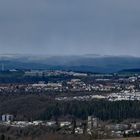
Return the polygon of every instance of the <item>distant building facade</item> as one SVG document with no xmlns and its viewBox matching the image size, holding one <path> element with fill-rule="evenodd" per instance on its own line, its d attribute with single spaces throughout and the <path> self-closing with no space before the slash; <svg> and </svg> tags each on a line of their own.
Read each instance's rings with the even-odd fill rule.
<svg viewBox="0 0 140 140">
<path fill-rule="evenodd" d="M 98 124 L 98 119 L 92 116 L 88 116 L 88 129 L 90 129 L 97 128 Z"/>
<path fill-rule="evenodd" d="M 8 122 L 9 121 L 13 121 L 14 120 L 14 116 L 10 114 L 3 114 L 1 120 L 2 118 L 2 121 Z"/>
</svg>

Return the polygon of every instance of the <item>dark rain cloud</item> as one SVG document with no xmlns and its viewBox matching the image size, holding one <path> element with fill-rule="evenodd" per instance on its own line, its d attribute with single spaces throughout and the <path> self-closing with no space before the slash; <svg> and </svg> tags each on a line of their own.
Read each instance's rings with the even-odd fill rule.
<svg viewBox="0 0 140 140">
<path fill-rule="evenodd" d="M 88 53 L 113 55 L 134 55 L 139 56 L 140 46 L 140 7 L 139 9 L 140 1 L 138 0 L 1 0 L 0 3 L 0 53 L 12 53 L 53 54 L 86 54 Z"/>
</svg>

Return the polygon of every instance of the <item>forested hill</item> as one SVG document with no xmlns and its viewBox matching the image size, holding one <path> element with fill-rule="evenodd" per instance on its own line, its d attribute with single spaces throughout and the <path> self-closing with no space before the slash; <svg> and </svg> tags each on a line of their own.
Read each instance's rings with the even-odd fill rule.
<svg viewBox="0 0 140 140">
<path fill-rule="evenodd" d="M 19 55 L 15 55 L 13 56 L 0 56 L 0 64 L 5 66 L 5 69 L 50 69 L 67 70 L 80 71 L 99 72 L 104 73 L 121 71 L 123 69 L 139 69 L 140 67 L 140 59 L 139 57 L 123 56 L 102 56 L 90 55 L 86 55 L 72 56 L 74 55 L 68 56 L 32 56 L 34 55 L 28 56 Z"/>
<path fill-rule="evenodd" d="M 137 73 L 135 74 L 140 73 L 140 68 L 138 69 L 125 69 L 118 72 L 121 73 Z"/>
<path fill-rule="evenodd" d="M 98 118 L 102 120 L 117 120 L 119 121 L 127 119 L 139 119 L 140 117 L 140 102 L 138 101 L 125 101 L 111 102 L 103 100 L 86 101 L 82 101 L 60 102 L 55 101 L 51 98 L 49 96 L 43 95 L 42 96 L 38 95 L 8 95 L 10 96 L 4 95 L 0 95 L 0 114 L 7 113 L 7 112 L 12 114 L 15 115 L 16 119 L 23 120 L 48 120 L 56 118 L 67 117 L 73 116 L 77 119 L 81 119 L 86 120 L 89 115 L 93 115 Z"/>
</svg>

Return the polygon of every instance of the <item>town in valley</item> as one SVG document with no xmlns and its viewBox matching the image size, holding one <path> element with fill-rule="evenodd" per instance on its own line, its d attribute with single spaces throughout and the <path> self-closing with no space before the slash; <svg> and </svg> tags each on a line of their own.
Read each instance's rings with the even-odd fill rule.
<svg viewBox="0 0 140 140">
<path fill-rule="evenodd" d="M 48 133 L 54 133 L 64 135 L 72 135 L 85 136 L 88 138 L 96 138 L 100 139 L 105 138 L 115 138 L 132 137 L 136 137 L 140 136 L 139 106 L 137 110 L 133 110 L 135 106 L 139 105 L 140 97 L 140 74 L 126 71 L 121 71 L 117 73 L 102 73 L 80 72 L 74 71 L 52 70 L 23 70 L 13 69 L 11 70 L 5 70 L 0 72 L 0 95 L 1 99 L 0 108 L 1 119 L 0 126 L 0 130 L 3 131 L 7 128 L 12 129 L 16 132 L 19 128 L 23 133 L 28 128 L 45 130 L 45 132 L 40 132 L 41 134 Z M 29 112 L 24 110 L 24 105 L 22 103 L 23 101 L 27 102 L 27 106 L 33 111 Z M 37 109 L 35 110 L 34 104 L 36 104 L 36 101 L 43 105 L 38 105 Z M 99 103 L 97 111 L 96 108 L 96 103 Z M 89 107 L 88 103 L 89 104 L 93 104 L 93 107 Z M 45 107 L 48 105 L 44 102 L 48 102 L 49 107 Z M 123 111 L 122 115 L 118 113 L 121 113 L 120 109 Z M 32 114 L 38 114 L 38 116 L 33 116 Z M 18 105 L 19 111 L 17 110 L 16 105 Z M 118 112 L 116 109 L 115 105 L 118 107 Z M 22 106 L 17 102 L 21 102 Z M 130 114 L 126 111 L 130 110 Z M 135 111 L 133 116 L 132 112 Z M 9 81 L 9 78 L 13 80 Z M 63 108 L 64 105 L 67 108 Z M 107 116 L 107 113 L 111 115 Z M 115 110 L 115 113 L 112 111 Z"/>
</svg>

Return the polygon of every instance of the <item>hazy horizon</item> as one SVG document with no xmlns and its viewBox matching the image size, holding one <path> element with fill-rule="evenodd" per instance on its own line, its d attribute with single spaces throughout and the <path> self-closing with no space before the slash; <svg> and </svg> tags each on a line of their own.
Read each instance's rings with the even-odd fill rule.
<svg viewBox="0 0 140 140">
<path fill-rule="evenodd" d="M 72 1 L 64 0 L 23 0 L 2 0 L 0 3 L 0 50 L 1 54 L 22 54 L 45 55 L 85 55 L 89 54 L 121 56 L 135 56 L 140 57 L 139 50 L 140 52 L 140 10 L 139 6 L 140 2 L 139 0 L 113 0 L 70 0 Z"/>
<path fill-rule="evenodd" d="M 88 53 L 78 54 L 79 53 L 75 54 L 77 53 L 73 54 L 75 53 L 71 54 L 64 53 L 66 54 L 60 53 L 51 53 L 53 54 L 49 53 L 51 54 L 47 53 L 49 54 L 45 53 L 47 54 L 43 53 L 0 53 L 0 56 L 9 56 L 7 55 L 11 56 L 9 55 L 14 56 L 14 55 L 17 56 L 21 56 L 19 55 L 24 56 L 55 56 L 53 57 L 58 56 L 86 56 L 101 57 L 136 57 L 137 58 L 138 57 L 139 59 L 140 56 L 136 55 L 126 54 L 98 54 L 90 53 L 92 54 Z"/>
</svg>

